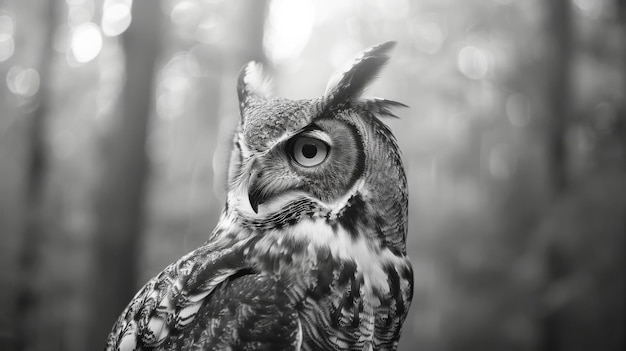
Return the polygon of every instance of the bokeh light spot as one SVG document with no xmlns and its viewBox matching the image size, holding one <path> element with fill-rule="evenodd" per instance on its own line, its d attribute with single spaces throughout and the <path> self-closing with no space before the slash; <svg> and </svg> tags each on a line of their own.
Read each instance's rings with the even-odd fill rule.
<svg viewBox="0 0 626 351">
<path fill-rule="evenodd" d="M 218 73 L 219 62 L 216 62 L 216 57 L 220 57 L 214 46 L 203 44 L 198 44 L 193 47 L 186 56 L 187 58 L 187 66 L 189 73 L 196 77 L 206 77 Z"/>
<path fill-rule="evenodd" d="M 38 71 L 32 68 L 26 68 L 19 66 L 13 66 L 8 72 L 6 78 L 6 82 L 9 89 L 13 94 L 23 97 L 30 97 L 34 95 L 38 92 L 40 85 L 40 79 Z"/>
<path fill-rule="evenodd" d="M 7 35 L 12 36 L 14 33 L 14 23 L 13 18 L 7 15 L 0 15 L 0 35 Z"/>
<path fill-rule="evenodd" d="M 86 63 L 96 58 L 102 49 L 103 41 L 99 27 L 95 24 L 90 22 L 89 23 L 85 23 L 76 28 L 72 33 L 71 48 L 72 53 L 77 62 L 82 63 Z"/>
<path fill-rule="evenodd" d="M 576 9 L 577 9 L 584 14 L 592 18 L 596 18 L 599 17 L 602 11 L 602 1 L 594 0 L 573 0 Z"/>
<path fill-rule="evenodd" d="M 8 60 L 13 54 L 15 49 L 15 45 L 13 36 L 14 28 L 14 21 L 10 16 L 6 15 L 0 15 L 0 62 Z"/>
<path fill-rule="evenodd" d="M 188 66 L 188 52 L 181 52 L 174 55 L 170 61 L 163 67 L 158 82 L 156 94 L 156 103 L 157 115 L 164 120 L 173 120 L 182 116 L 191 94 L 192 85 L 190 81 Z"/>
<path fill-rule="evenodd" d="M 103 6 L 103 13 L 101 22 L 103 34 L 110 37 L 118 36 L 124 32 L 130 25 L 132 17 L 131 16 L 131 12 L 132 0 L 106 0 Z"/>
<path fill-rule="evenodd" d="M 179 26 L 183 27 L 188 26 L 195 26 L 200 19 L 202 14 L 202 10 L 196 2 L 188 0 L 183 0 L 176 4 L 173 8 L 170 14 L 170 18 L 172 22 Z"/>
<path fill-rule="evenodd" d="M 302 51 L 308 42 L 312 31 L 315 20 L 315 8 L 313 4 L 310 0 L 275 0 L 271 2 L 264 41 L 264 47 L 267 54 L 274 62 L 286 61 L 295 57 Z"/>
<path fill-rule="evenodd" d="M 462 48 L 459 52 L 457 61 L 459 70 L 467 77 L 471 79 L 478 80 L 484 79 L 489 71 L 491 58 L 489 52 L 475 46 L 469 45 Z"/>
<path fill-rule="evenodd" d="M 2 62 L 8 60 L 13 55 L 15 48 L 15 44 L 12 36 L 4 35 L 0 34 L 0 62 Z"/>
</svg>

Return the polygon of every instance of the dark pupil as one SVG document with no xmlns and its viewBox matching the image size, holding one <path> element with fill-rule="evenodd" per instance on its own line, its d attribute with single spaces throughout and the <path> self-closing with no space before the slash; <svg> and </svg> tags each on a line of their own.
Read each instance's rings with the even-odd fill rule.
<svg viewBox="0 0 626 351">
<path fill-rule="evenodd" d="M 317 153 L 317 147 L 313 144 L 304 144 L 302 148 L 302 153 L 305 158 L 310 158 L 308 159 L 315 157 Z"/>
</svg>

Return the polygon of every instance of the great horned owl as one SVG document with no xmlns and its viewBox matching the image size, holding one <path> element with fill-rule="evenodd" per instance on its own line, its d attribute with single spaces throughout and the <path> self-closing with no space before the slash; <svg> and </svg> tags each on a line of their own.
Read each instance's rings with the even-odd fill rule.
<svg viewBox="0 0 626 351">
<path fill-rule="evenodd" d="M 361 98 L 362 92 L 388 60 L 388 53 L 396 43 L 389 42 L 368 49 L 356 58 L 348 69 L 335 75 L 321 98 L 294 101 L 270 96 L 260 64 L 250 62 L 239 75 L 238 90 L 241 118 L 234 139 L 229 169 L 227 201 L 218 225 L 206 243 L 167 267 L 140 290 L 120 316 L 108 338 L 106 350 L 395 350 L 412 296 L 413 273 L 405 248 L 407 228 L 407 183 L 395 137 L 378 117 L 392 116 L 391 108 L 404 105 L 390 100 Z"/>
</svg>

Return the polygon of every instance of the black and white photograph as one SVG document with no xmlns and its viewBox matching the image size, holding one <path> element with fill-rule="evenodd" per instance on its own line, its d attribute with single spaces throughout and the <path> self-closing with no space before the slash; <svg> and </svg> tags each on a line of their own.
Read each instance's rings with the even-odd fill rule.
<svg viewBox="0 0 626 351">
<path fill-rule="evenodd" d="M 0 0 L 0 351 L 171 351 L 178 350 L 273 351 L 623 351 L 626 313 L 626 0 Z"/>
</svg>

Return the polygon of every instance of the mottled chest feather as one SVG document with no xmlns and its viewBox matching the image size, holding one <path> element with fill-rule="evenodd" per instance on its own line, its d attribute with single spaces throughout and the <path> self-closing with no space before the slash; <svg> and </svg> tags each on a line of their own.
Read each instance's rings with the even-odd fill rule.
<svg viewBox="0 0 626 351">
<path fill-rule="evenodd" d="M 397 342 L 401 324 L 408 310 L 412 293 L 412 269 L 406 257 L 397 255 L 387 248 L 370 245 L 366 235 L 354 235 L 341 224 L 332 225 L 327 217 L 311 219 L 305 219 L 283 230 L 266 232 L 262 238 L 251 242 L 246 251 L 250 261 L 261 270 L 277 276 L 290 286 L 288 294 L 302 317 L 308 321 L 304 324 L 305 344 L 324 349 L 362 349 L 368 342 L 372 345 Z M 335 345 L 327 340 L 335 340 Z"/>
</svg>

